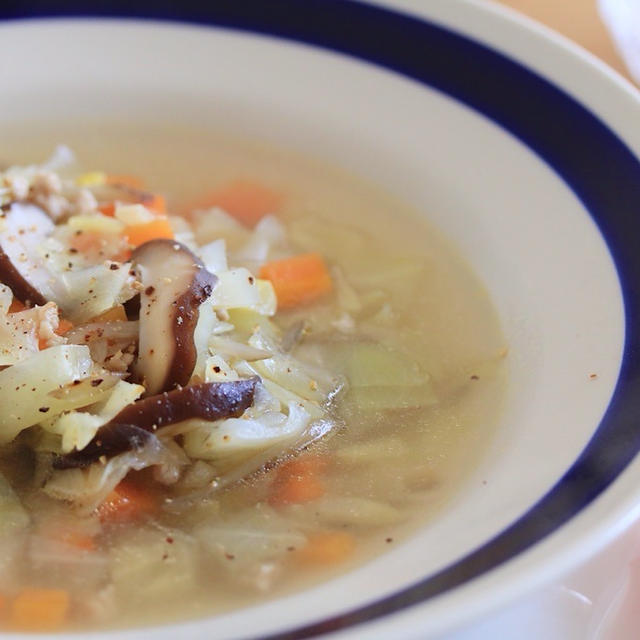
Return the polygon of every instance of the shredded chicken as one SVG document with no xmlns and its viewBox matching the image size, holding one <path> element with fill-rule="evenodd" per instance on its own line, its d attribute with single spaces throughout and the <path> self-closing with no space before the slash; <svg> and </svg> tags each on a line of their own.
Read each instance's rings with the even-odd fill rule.
<svg viewBox="0 0 640 640">
<path fill-rule="evenodd" d="M 127 373 L 129 368 L 133 362 L 135 355 L 136 345 L 132 343 L 122 349 L 120 348 L 113 353 L 109 353 L 110 347 L 107 343 L 107 354 L 101 363 L 103 367 L 109 371 L 116 373 Z"/>
<path fill-rule="evenodd" d="M 46 348 L 57 345 L 66 343 L 66 339 L 55 332 L 59 326 L 59 311 L 57 305 L 53 302 L 49 302 L 41 307 L 36 307 L 30 311 L 36 315 L 36 329 L 42 348 Z"/>
</svg>

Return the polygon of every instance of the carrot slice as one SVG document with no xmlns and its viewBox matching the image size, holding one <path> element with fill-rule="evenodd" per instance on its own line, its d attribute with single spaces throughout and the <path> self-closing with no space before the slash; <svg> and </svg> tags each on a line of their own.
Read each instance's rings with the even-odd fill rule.
<svg viewBox="0 0 640 640">
<path fill-rule="evenodd" d="M 307 543 L 298 553 L 298 557 L 305 563 L 317 565 L 337 564 L 342 562 L 352 555 L 355 548 L 355 541 L 352 535 L 346 532 L 338 531 L 327 531 L 313 534 L 308 537 Z"/>
<path fill-rule="evenodd" d="M 137 247 L 144 243 L 155 239 L 164 238 L 173 239 L 173 232 L 168 220 L 166 217 L 159 217 L 146 223 L 131 225 L 125 227 L 124 234 L 127 241 L 132 246 Z"/>
<path fill-rule="evenodd" d="M 260 270 L 260 277 L 271 281 L 275 291 L 279 307 L 284 308 L 296 306 L 314 301 L 331 292 L 332 288 L 332 281 L 324 259 L 317 253 L 310 253 L 265 263 Z"/>
<path fill-rule="evenodd" d="M 13 628 L 25 631 L 53 631 L 60 628 L 67 619 L 69 608 L 69 593 L 61 589 L 45 589 L 32 588 L 23 590 L 11 603 L 10 623 Z"/>
<path fill-rule="evenodd" d="M 309 502 L 322 497 L 325 493 L 325 488 L 320 476 L 326 467 L 327 461 L 322 456 L 308 455 L 285 463 L 278 468 L 276 478 L 273 485 L 273 492 L 269 499 L 269 503 L 273 506 L 279 506 Z"/>
<path fill-rule="evenodd" d="M 106 202 L 98 205 L 97 210 L 101 213 L 106 216 L 113 217 L 115 213 L 116 203 L 114 202 Z"/>
<path fill-rule="evenodd" d="M 102 522 L 110 522 L 114 523 L 131 521 L 136 519 L 141 516 L 153 513 L 157 508 L 157 501 L 153 495 L 139 486 L 134 484 L 126 480 L 122 480 L 107 497 L 105 501 L 97 508 L 98 516 Z"/>
<path fill-rule="evenodd" d="M 276 213 L 281 209 L 283 198 L 281 194 L 266 186 L 254 181 L 243 179 L 237 179 L 207 194 L 201 198 L 190 203 L 182 211 L 187 214 L 196 209 L 206 209 L 216 206 L 221 208 L 247 226 L 254 226 L 264 215 Z"/>
</svg>

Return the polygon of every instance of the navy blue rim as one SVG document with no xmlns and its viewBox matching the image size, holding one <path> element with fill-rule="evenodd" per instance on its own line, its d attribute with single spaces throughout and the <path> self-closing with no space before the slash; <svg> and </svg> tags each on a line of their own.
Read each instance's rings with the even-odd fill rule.
<svg viewBox="0 0 640 640">
<path fill-rule="evenodd" d="M 637 158 L 609 128 L 562 90 L 503 55 L 465 37 L 425 21 L 350 0 L 192 0 L 148 0 L 136 3 L 59 0 L 9 3 L 0 6 L 0 19 L 76 16 L 146 18 L 202 24 L 264 34 L 313 45 L 370 62 L 437 89 L 481 113 L 518 138 L 556 171 L 586 207 L 604 236 L 615 262 L 624 297 L 626 322 L 625 347 L 620 375 L 612 400 L 595 435 L 564 477 L 526 514 L 493 539 L 454 564 L 412 586 L 372 604 L 308 626 L 297 628 L 268 638 L 295 640 L 346 628 L 396 612 L 450 590 L 494 568 L 534 545 L 586 507 L 611 484 L 640 450 L 640 429 L 636 426 L 640 412 L 640 256 L 635 239 L 640 237 L 640 164 Z"/>
</svg>

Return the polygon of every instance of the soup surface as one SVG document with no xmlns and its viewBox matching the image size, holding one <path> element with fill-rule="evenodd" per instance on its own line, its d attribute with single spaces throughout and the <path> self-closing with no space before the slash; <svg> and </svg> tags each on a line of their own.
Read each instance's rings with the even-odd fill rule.
<svg viewBox="0 0 640 640">
<path fill-rule="evenodd" d="M 54 194 L 66 197 L 57 225 L 40 238 L 38 257 L 52 250 L 67 289 L 48 308 L 54 325 L 41 324 L 16 291 L 4 293 L 2 346 L 7 353 L 0 376 L 3 415 L 0 421 L 0 620 L 4 629 L 41 630 L 141 625 L 216 613 L 295 591 L 349 569 L 398 544 L 417 526 L 426 523 L 461 486 L 493 433 L 505 385 L 505 345 L 489 297 L 461 258 L 411 209 L 375 187 L 311 159 L 211 132 L 146 125 L 60 123 L 39 128 L 29 124 L 3 133 L 2 168 L 44 161 L 59 142 L 70 146 L 77 161 L 54 168 L 68 187 L 41 186 L 5 212 L 8 224 L 20 214 L 57 216 Z M 45 382 L 43 373 L 89 353 L 91 365 L 75 380 Z M 26 355 L 15 352 L 18 316 L 31 333 Z M 162 297 L 182 276 L 186 278 L 161 314 Z M 21 373 L 32 390 L 11 387 Z M 202 395 L 186 398 L 185 388 L 218 395 Z M 205 417 L 191 403 L 214 407 Z M 126 277 L 114 288 L 109 284 L 121 271 Z M 149 410 L 149 397 L 163 408 Z"/>
</svg>

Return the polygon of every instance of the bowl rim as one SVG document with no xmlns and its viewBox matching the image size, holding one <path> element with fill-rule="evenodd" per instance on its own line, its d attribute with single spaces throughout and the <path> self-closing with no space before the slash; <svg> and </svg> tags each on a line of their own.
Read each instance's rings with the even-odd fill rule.
<svg viewBox="0 0 640 640">
<path fill-rule="evenodd" d="M 515 136 L 563 178 L 587 209 L 603 235 L 614 259 L 625 300 L 625 349 L 618 382 L 606 413 L 591 441 L 562 479 L 538 503 L 503 532 L 442 571 L 385 598 L 329 620 L 268 637 L 273 638 L 305 638 L 358 625 L 414 606 L 469 582 L 519 556 L 562 527 L 600 497 L 624 471 L 640 449 L 640 439 L 632 419 L 640 412 L 640 399 L 633 399 L 633 382 L 640 372 L 640 330 L 638 301 L 634 300 L 634 282 L 640 281 L 640 258 L 634 255 L 631 239 L 640 229 L 640 223 L 632 217 L 640 198 L 640 160 L 608 123 L 553 81 L 500 50 L 500 42 L 488 44 L 480 38 L 430 19 L 428 7 L 419 8 L 417 2 L 378 2 L 374 4 L 344 0 L 276 0 L 265 13 L 261 0 L 222 2 L 205 7 L 195 0 L 183 1 L 179 11 L 154 8 L 152 3 L 110 11 L 72 1 L 55 3 L 55 9 L 39 8 L 29 13 L 9 15 L 9 10 L 0 9 L 0 19 L 68 17 L 144 18 L 227 28 L 292 40 L 361 59 L 435 88 L 484 115 Z M 556 38 L 552 45 L 600 72 L 601 78 L 618 91 L 626 92 L 640 104 L 630 85 L 577 48 L 568 46 Z M 457 4 L 505 20 L 503 24 L 533 32 L 531 23 L 511 12 L 472 0 Z M 539 118 L 531 120 L 531 112 L 522 107 L 534 91 Z M 360 33 L 342 31 L 335 26 L 355 22 L 365 26 Z M 478 68 L 491 69 L 482 83 L 477 82 Z M 416 57 L 415 52 L 423 49 L 428 42 L 430 56 Z M 608 180 L 589 180 L 596 171 Z M 539 28 L 537 37 L 549 40 L 549 35 Z M 556 122 L 551 131 L 542 120 Z M 379 46 L 382 37 L 388 45 L 382 52 Z M 558 128 L 565 134 L 561 141 L 557 134 Z M 500 91 L 508 83 L 510 92 Z M 615 166 L 615 176 L 608 169 Z"/>
</svg>

